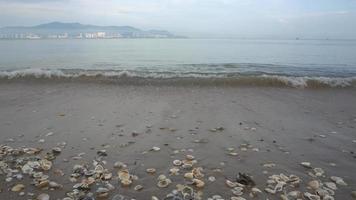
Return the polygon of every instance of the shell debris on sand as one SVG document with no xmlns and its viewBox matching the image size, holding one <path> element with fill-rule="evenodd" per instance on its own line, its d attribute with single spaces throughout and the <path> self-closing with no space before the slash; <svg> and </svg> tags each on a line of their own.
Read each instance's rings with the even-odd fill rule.
<svg viewBox="0 0 356 200">
<path fill-rule="evenodd" d="M 55 190 L 61 191 L 63 185 L 53 180 L 50 174 L 70 178 L 72 189 L 64 191 L 62 200 L 70 200 L 81 199 L 85 200 L 104 199 L 120 200 L 132 199 L 116 193 L 124 190 L 132 192 L 143 193 L 152 189 L 143 182 L 146 178 L 153 179 L 157 185 L 153 187 L 158 191 L 157 196 L 175 184 L 176 188 L 167 194 L 164 200 L 175 199 L 192 199 L 196 200 L 209 199 L 217 199 L 222 200 L 226 199 L 241 200 L 248 198 L 264 197 L 265 194 L 275 199 L 280 198 L 284 200 L 305 199 L 313 200 L 317 199 L 324 200 L 333 200 L 337 190 L 348 185 L 342 177 L 330 176 L 321 168 L 313 168 L 309 162 L 300 163 L 304 168 L 295 163 L 300 169 L 304 169 L 307 177 L 303 182 L 297 175 L 286 175 L 282 173 L 273 174 L 268 177 L 264 191 L 260 190 L 252 175 L 244 173 L 238 173 L 236 179 L 227 179 L 222 175 L 223 169 L 201 167 L 200 158 L 192 155 L 195 149 L 183 149 L 178 151 L 186 153 L 184 157 L 176 159 L 179 154 L 174 154 L 171 160 L 167 162 L 166 171 L 157 176 L 155 168 L 144 168 L 140 174 L 145 177 L 141 179 L 130 172 L 138 172 L 133 166 L 118 161 L 113 163 L 103 160 L 109 156 L 105 149 L 98 151 L 93 160 L 89 161 L 84 159 L 72 161 L 74 165 L 71 168 L 71 172 L 64 174 L 61 169 L 56 168 L 56 158 L 66 149 L 61 145 L 57 144 L 57 146 L 43 150 L 39 148 L 14 148 L 4 145 L 0 145 L 0 172 L 8 172 L 0 175 L 4 175 L 10 186 L 7 191 L 15 192 L 20 196 L 32 193 L 33 199 L 42 200 L 47 200 L 51 197 L 44 192 Z M 224 193 L 204 196 L 204 192 L 225 181 Z M 264 167 L 271 168 L 271 172 L 278 169 L 272 167 L 277 165 L 271 161 L 258 167 L 265 169 Z M 230 166 L 228 161 L 223 161 L 223 167 Z M 159 147 L 153 147 L 151 151 L 160 151 Z M 352 198 L 356 198 L 356 192 L 351 192 Z M 251 149 L 250 145 L 246 144 L 241 146 Z M 32 179 L 30 183 L 24 182 L 28 178 Z M 234 148 L 228 148 L 227 151 L 234 151 Z M 31 182 L 35 187 L 29 187 Z M 27 192 L 30 188 L 35 191 Z M 150 154 L 153 156 L 158 154 Z"/>
</svg>

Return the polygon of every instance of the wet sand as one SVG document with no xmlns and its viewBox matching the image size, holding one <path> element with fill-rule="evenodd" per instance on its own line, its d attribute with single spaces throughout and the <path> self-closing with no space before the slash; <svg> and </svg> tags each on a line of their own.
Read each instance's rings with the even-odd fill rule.
<svg viewBox="0 0 356 200">
<path fill-rule="evenodd" d="M 74 164 L 91 163 L 97 156 L 97 150 L 106 149 L 108 155 L 102 159 L 107 161 L 106 168 L 112 171 L 115 178 L 117 170 L 113 169 L 114 161 L 121 161 L 128 165 L 129 172 L 138 176 L 130 188 L 122 188 L 114 177 L 110 182 L 117 188 L 109 195 L 121 194 L 129 198 L 142 199 L 150 199 L 154 195 L 161 199 L 175 188 L 176 184 L 186 182 L 183 176 L 186 170 L 181 169 L 179 176 L 169 176 L 169 169 L 173 167 L 172 161 L 176 159 L 184 159 L 187 154 L 194 155 L 198 163 L 195 165 L 203 168 L 205 186 L 202 190 L 204 200 L 217 193 L 226 199 L 234 196 L 225 184 L 226 179 L 235 180 L 238 172 L 250 174 L 259 189 L 264 190 L 267 180 L 270 175 L 283 173 L 287 175 L 294 174 L 302 179 L 299 190 L 312 192 L 305 187 L 310 180 L 328 181 L 330 176 L 338 176 L 343 178 L 349 186 L 338 186 L 334 199 L 351 199 L 351 191 L 356 190 L 356 142 L 356 103 L 356 89 L 301 89 L 270 87 L 210 87 L 138 86 L 107 84 L 75 83 L 44 83 L 20 82 L 18 83 L 0 83 L 0 143 L 15 147 L 40 147 L 47 151 L 64 140 L 67 144 L 53 163 L 50 179 L 62 184 L 64 188 L 56 190 L 40 190 L 31 185 L 28 178 L 5 182 L 6 175 L 0 175 L 0 199 L 32 199 L 28 195 L 20 196 L 15 192 L 7 192 L 15 183 L 23 183 L 26 187 L 24 191 L 36 194 L 48 193 L 52 199 L 63 199 L 67 191 L 71 191 L 74 184 L 68 180 Z M 313 178 L 306 173 L 310 171 L 299 164 L 304 161 L 311 162 L 312 167 L 322 168 L 325 172 L 324 177 Z M 157 178 L 161 173 L 166 175 L 174 182 L 166 188 L 157 188 Z M 264 192 L 254 199 L 280 199 L 279 194 L 271 195 Z M 62 177 L 52 173 L 53 169 L 61 169 L 66 174 Z M 155 175 L 148 175 L 145 171 L 148 167 L 157 169 Z M 136 184 L 143 185 L 143 190 L 137 192 L 133 189 Z M 237 156 L 228 155 L 228 148 L 234 148 Z M 83 152 L 85 153 L 79 161 L 72 158 Z M 213 132 L 209 130 L 222 126 L 225 130 Z M 264 163 L 275 163 L 274 167 L 263 167 Z M 160 147 L 160 151 L 148 151 L 154 146 Z M 214 176 L 217 180 L 213 182 L 208 181 L 208 176 Z M 243 197 L 251 199 L 246 192 Z M 241 148 L 248 144 L 247 150 Z M 44 143 L 37 142 L 44 138 Z M 52 131 L 53 135 L 45 136 Z M 91 192 L 95 192 L 95 185 Z"/>
</svg>

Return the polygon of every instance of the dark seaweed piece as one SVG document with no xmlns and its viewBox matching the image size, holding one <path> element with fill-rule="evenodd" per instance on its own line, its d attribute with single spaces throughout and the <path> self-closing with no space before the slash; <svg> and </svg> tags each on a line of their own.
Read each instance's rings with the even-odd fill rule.
<svg viewBox="0 0 356 200">
<path fill-rule="evenodd" d="M 250 176 L 244 173 L 239 173 L 239 176 L 238 174 L 236 181 L 237 179 L 237 182 L 246 186 L 251 186 L 251 187 L 256 185 L 255 183 Z"/>
</svg>

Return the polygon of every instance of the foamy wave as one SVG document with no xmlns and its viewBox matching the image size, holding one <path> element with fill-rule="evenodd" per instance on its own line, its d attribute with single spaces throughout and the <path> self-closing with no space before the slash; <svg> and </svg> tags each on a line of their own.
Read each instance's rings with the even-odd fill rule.
<svg viewBox="0 0 356 200">
<path fill-rule="evenodd" d="M 356 77 L 338 78 L 340 77 L 306 77 L 308 76 L 300 77 L 283 76 L 269 75 L 263 75 L 260 77 L 263 77 L 269 79 L 275 79 L 280 81 L 284 83 L 289 86 L 302 88 L 311 87 L 325 86 L 334 87 L 342 87 L 342 88 L 354 86 L 356 81 Z"/>
<path fill-rule="evenodd" d="M 182 73 L 164 72 L 123 71 L 105 70 L 58 70 L 36 69 L 23 69 L 25 70 L 5 71 L 0 71 L 0 80 L 10 80 L 14 81 L 23 79 L 38 80 L 78 80 L 93 81 L 97 80 L 102 81 L 110 81 L 122 83 L 150 83 L 159 84 L 163 83 L 176 84 L 212 85 L 223 85 L 227 86 L 240 85 L 267 86 L 283 86 L 299 88 L 307 88 L 330 87 L 339 88 L 352 87 L 356 87 L 356 77 L 315 77 L 301 76 L 271 75 L 267 74 L 257 75 L 251 75 L 240 73 L 236 74 L 226 73 L 192 73 L 186 72 Z"/>
</svg>

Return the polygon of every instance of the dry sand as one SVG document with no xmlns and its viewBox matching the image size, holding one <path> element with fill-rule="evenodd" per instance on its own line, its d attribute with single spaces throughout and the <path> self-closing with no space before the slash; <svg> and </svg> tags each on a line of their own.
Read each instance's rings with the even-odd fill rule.
<svg viewBox="0 0 356 200">
<path fill-rule="evenodd" d="M 127 164 L 130 172 L 140 177 L 130 188 L 122 188 L 114 178 L 111 182 L 116 188 L 110 195 L 121 194 L 131 198 L 142 199 L 149 199 L 154 195 L 161 198 L 174 189 L 176 184 L 185 182 L 182 175 L 168 177 L 174 182 L 167 188 L 161 189 L 156 186 L 158 174 L 167 174 L 174 159 L 182 159 L 188 154 L 194 155 L 198 162 L 197 166 L 203 167 L 205 176 L 204 199 L 216 193 L 229 200 L 232 195 L 229 188 L 225 186 L 225 179 L 234 180 L 239 172 L 249 173 L 259 189 L 264 190 L 269 175 L 283 173 L 287 175 L 294 174 L 302 178 L 301 191 L 311 191 L 305 188 L 307 182 L 314 179 L 307 175 L 308 169 L 301 166 L 299 162 L 308 161 L 315 167 L 319 167 L 325 170 L 325 177 L 316 178 L 325 181 L 331 176 L 343 177 L 348 186 L 339 186 L 334 199 L 351 199 L 351 191 L 356 190 L 356 143 L 352 142 L 356 139 L 356 89 L 300 89 L 269 87 L 212 87 L 136 86 L 108 84 L 72 83 L 42 83 L 20 82 L 19 83 L 0 83 L 0 143 L 15 147 L 28 146 L 50 149 L 65 140 L 68 144 L 54 162 L 54 169 L 62 169 L 66 174 L 62 177 L 56 176 L 50 173 L 50 178 L 64 185 L 63 189 L 51 191 L 41 191 L 30 185 L 28 178 L 5 183 L 5 175 L 0 175 L 0 199 L 32 199 L 26 195 L 21 197 L 15 192 L 6 192 L 16 183 L 26 184 L 25 192 L 39 194 L 44 192 L 50 194 L 51 199 L 62 199 L 74 184 L 68 181 L 73 165 L 77 163 L 91 162 L 97 155 L 96 151 L 106 148 L 108 156 L 103 159 L 107 161 L 106 168 L 111 170 L 115 161 L 121 161 Z M 255 199 L 279 199 L 279 195 L 269 195 L 265 192 Z M 235 148 L 238 156 L 226 155 L 229 147 Z M 155 175 L 148 175 L 144 169 L 154 167 L 157 171 Z M 75 160 L 71 158 L 84 151 L 83 160 Z M 138 192 L 132 188 L 139 183 L 145 188 Z M 161 147 L 160 152 L 147 151 L 154 146 Z M 270 162 L 275 163 L 275 167 L 267 168 L 262 165 Z M 250 145 L 247 151 L 241 151 L 240 147 L 245 144 Z M 212 132 L 208 129 L 223 127 L 223 131 Z M 215 182 L 207 181 L 209 176 L 217 177 Z M 213 170 L 218 168 L 222 169 L 220 173 Z M 39 143 L 39 139 L 44 139 L 45 143 Z M 44 136 L 50 132 L 54 133 L 50 136 Z M 181 150 L 176 155 L 173 150 Z M 244 194 L 245 199 L 249 199 L 248 194 Z M 193 142 L 200 139 L 201 143 Z"/>
</svg>

